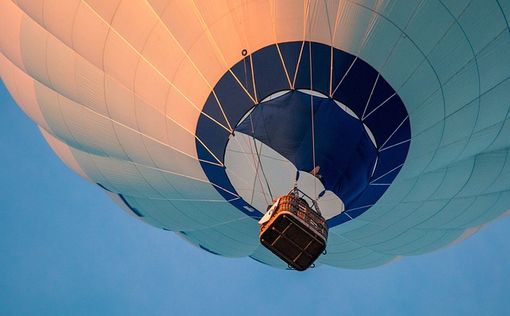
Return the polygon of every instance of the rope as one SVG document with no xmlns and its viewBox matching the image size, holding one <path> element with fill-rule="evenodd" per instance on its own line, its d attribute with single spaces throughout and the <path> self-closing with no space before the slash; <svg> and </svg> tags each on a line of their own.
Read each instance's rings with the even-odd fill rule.
<svg viewBox="0 0 510 316">
<path fill-rule="evenodd" d="M 310 96 L 311 119 L 311 123 L 312 145 L 312 156 L 313 166 L 312 170 L 314 170 L 314 172 L 317 165 L 316 166 L 316 161 L 315 140 L 315 134 L 314 129 L 315 131 L 314 116 L 314 106 L 313 97 L 311 94 Z M 310 66 L 310 83 L 312 90 L 313 88 L 312 70 L 311 51 L 311 43 L 309 44 Z M 318 200 L 317 199 L 317 189 L 316 182 L 314 182 L 314 201 Z"/>
<path fill-rule="evenodd" d="M 311 124 L 312 144 L 312 157 L 313 167 L 314 172 L 317 165 L 316 164 L 315 137 L 315 133 L 314 110 L 314 102 L 313 95 L 310 95 Z M 310 90 L 314 91 L 313 90 L 313 77 L 312 54 L 312 50 L 311 37 L 308 41 L 309 57 L 309 66 L 310 86 Z M 317 13 L 315 9 L 312 12 L 311 18 L 309 22 L 310 31 L 314 20 Z M 313 201 L 315 204 L 318 198 L 317 193 L 317 186 L 315 181 L 314 183 L 314 197 Z"/>
<path fill-rule="evenodd" d="M 260 157 L 260 154 L 257 147 L 256 140 L 254 136 L 254 127 L 252 118 L 252 114 L 251 112 L 249 116 L 252 132 L 252 138 L 256 153 L 258 161 L 258 166 L 260 166 L 260 168 L 269 193 L 271 199 L 270 201 L 272 202 L 274 198 L 266 176 L 263 167 Z M 265 192 L 263 189 L 263 193 L 265 197 Z"/>
</svg>

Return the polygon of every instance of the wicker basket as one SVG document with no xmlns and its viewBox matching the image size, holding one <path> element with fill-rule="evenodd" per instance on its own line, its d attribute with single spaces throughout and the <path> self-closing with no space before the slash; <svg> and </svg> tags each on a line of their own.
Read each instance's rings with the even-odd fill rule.
<svg viewBox="0 0 510 316">
<path fill-rule="evenodd" d="M 261 222 L 259 238 L 262 244 L 288 264 L 291 268 L 301 271 L 305 270 L 310 267 L 313 263 L 325 250 L 328 232 L 328 228 L 325 219 L 317 212 L 310 207 L 306 201 L 293 191 L 287 195 L 280 197 L 270 210 L 269 219 Z"/>
</svg>

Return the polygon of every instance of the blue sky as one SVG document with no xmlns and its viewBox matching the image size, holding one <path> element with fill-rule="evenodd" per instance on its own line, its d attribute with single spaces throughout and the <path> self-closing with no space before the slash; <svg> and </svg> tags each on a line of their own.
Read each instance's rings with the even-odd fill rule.
<svg viewBox="0 0 510 316">
<path fill-rule="evenodd" d="M 493 223 L 463 243 L 428 254 L 404 259 L 395 263 L 369 270 L 350 270 L 322 267 L 303 273 L 279 270 L 262 265 L 248 258 L 232 259 L 215 256 L 194 247 L 171 233 L 153 228 L 125 214 L 96 186 L 86 182 L 72 172 L 52 153 L 33 123 L 14 103 L 0 82 L 0 315 L 170 315 L 185 314 L 258 315 L 262 314 L 409 315 L 501 315 L 510 313 L 510 217 Z"/>
</svg>

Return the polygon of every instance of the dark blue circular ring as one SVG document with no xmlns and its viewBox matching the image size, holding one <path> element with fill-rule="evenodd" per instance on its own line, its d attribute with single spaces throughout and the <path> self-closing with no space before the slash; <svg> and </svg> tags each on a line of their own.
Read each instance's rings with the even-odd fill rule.
<svg viewBox="0 0 510 316">
<path fill-rule="evenodd" d="M 201 165 L 210 182 L 216 184 L 215 188 L 224 198 L 241 211 L 257 220 L 263 215 L 241 198 L 237 198 L 237 193 L 227 176 L 224 166 L 209 162 L 216 162 L 209 150 L 223 163 L 227 143 L 231 134 L 219 125 L 235 127 L 247 112 L 256 105 L 256 100 L 261 100 L 279 91 L 293 89 L 304 89 L 317 91 L 327 96 L 333 91 L 331 98 L 344 104 L 354 112 L 372 132 L 377 145 L 377 163 L 374 171 L 370 178 L 370 184 L 363 188 L 357 198 L 345 204 L 345 211 L 328 220 L 328 226 L 333 227 L 359 216 L 377 202 L 398 174 L 406 158 L 410 144 L 411 132 L 407 110 L 401 99 L 395 91 L 374 68 L 361 59 L 346 52 L 320 43 L 310 42 L 287 42 L 268 46 L 245 56 L 240 53 L 241 60 L 222 76 L 208 97 L 198 121 L 196 131 L 196 146 Z M 207 146 L 208 151 L 201 142 Z"/>
</svg>

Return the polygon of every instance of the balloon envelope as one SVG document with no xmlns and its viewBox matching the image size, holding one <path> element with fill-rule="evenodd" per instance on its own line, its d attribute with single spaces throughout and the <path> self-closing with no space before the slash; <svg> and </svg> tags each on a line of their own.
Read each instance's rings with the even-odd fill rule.
<svg viewBox="0 0 510 316">
<path fill-rule="evenodd" d="M 258 222 L 273 199 L 288 192 L 295 184 L 316 200 L 330 227 L 327 251 L 317 262 L 338 267 L 359 268 L 377 266 L 401 256 L 421 254 L 466 238 L 486 223 L 504 214 L 510 205 L 510 105 L 510 3 L 506 1 L 388 1 L 282 1 L 48 0 L 0 1 L 0 76 L 19 106 L 33 119 L 54 151 L 72 170 L 104 189 L 128 214 L 156 227 L 172 231 L 207 251 L 229 257 L 249 256 L 258 261 L 280 267 L 286 266 L 258 243 Z"/>
</svg>

